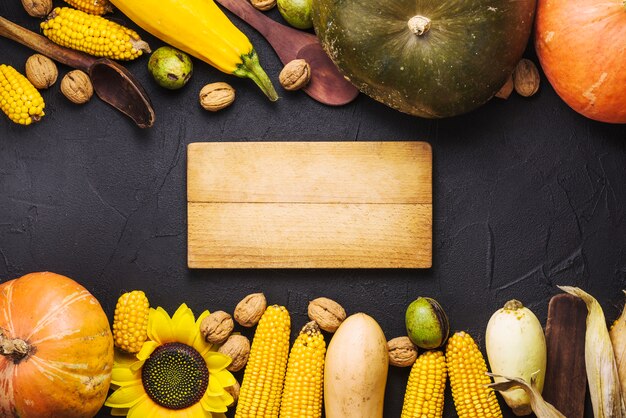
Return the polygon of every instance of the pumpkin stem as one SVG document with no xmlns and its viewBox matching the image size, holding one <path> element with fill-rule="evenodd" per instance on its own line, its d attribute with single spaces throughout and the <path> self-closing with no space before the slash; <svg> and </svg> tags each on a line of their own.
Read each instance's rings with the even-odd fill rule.
<svg viewBox="0 0 626 418">
<path fill-rule="evenodd" d="M 4 333 L 2 329 L 0 329 L 0 355 L 3 355 L 12 358 L 14 363 L 19 363 L 23 359 L 30 353 L 31 349 L 30 345 L 23 340 L 18 338 L 14 339 L 8 338 Z"/>
<path fill-rule="evenodd" d="M 430 28 L 431 24 L 431 20 L 428 18 L 420 15 L 416 15 L 409 20 L 407 24 L 409 28 L 412 32 L 418 36 L 425 34 Z"/>
</svg>

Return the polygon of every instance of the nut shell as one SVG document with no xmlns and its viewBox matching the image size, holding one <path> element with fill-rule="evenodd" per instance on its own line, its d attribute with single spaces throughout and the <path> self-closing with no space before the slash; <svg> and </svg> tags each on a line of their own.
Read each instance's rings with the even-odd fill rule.
<svg viewBox="0 0 626 418">
<path fill-rule="evenodd" d="M 228 387 L 224 388 L 226 392 L 230 394 L 233 398 L 233 402 L 229 405 L 226 406 L 231 407 L 235 405 L 236 405 L 239 397 L 240 389 L 240 385 L 238 381 L 233 385 Z"/>
<path fill-rule="evenodd" d="M 228 339 L 234 328 L 234 324 L 231 315 L 223 311 L 215 311 L 205 318 L 203 320 L 200 326 L 200 330 L 206 341 L 212 344 L 222 344 Z"/>
<path fill-rule="evenodd" d="M 216 112 L 229 106 L 235 101 L 235 89 L 227 83 L 221 82 L 216 82 L 204 86 L 200 92 L 199 97 L 200 104 L 204 109 L 212 112 Z"/>
<path fill-rule="evenodd" d="M 535 64 L 531 61 L 527 59 L 521 59 L 513 73 L 513 78 L 515 90 L 517 93 L 524 97 L 529 97 L 533 95 L 538 91 L 540 83 L 540 77 L 539 72 Z"/>
<path fill-rule="evenodd" d="M 401 336 L 403 337 L 398 337 L 391 340 L 387 343 L 389 354 L 389 364 L 396 367 L 408 367 L 414 364 L 418 356 L 417 348 L 411 341 L 408 336 Z"/>
<path fill-rule="evenodd" d="M 78 104 L 83 104 L 89 101 L 93 94 L 93 87 L 88 75 L 82 71 L 78 70 L 73 70 L 65 75 L 61 82 L 60 90 L 71 102 Z"/>
<path fill-rule="evenodd" d="M 247 363 L 250 352 L 250 342 L 247 337 L 240 335 L 231 335 L 223 345 L 217 351 L 228 356 L 233 360 L 227 369 L 232 372 L 236 372 L 244 368 Z"/>
<path fill-rule="evenodd" d="M 58 70 L 56 64 L 50 59 L 40 54 L 34 54 L 27 59 L 25 66 L 26 75 L 29 81 L 38 89 L 46 89 L 53 85 L 56 81 L 58 76 Z"/>
<path fill-rule="evenodd" d="M 235 320 L 241 325 L 245 327 L 252 327 L 257 324 L 265 311 L 267 306 L 267 302 L 263 293 L 255 293 L 247 296 L 237 304 L 234 313 Z"/>
<path fill-rule="evenodd" d="M 250 0 L 252 6 L 259 10 L 263 11 L 267 11 L 275 7 L 277 3 L 277 0 Z"/>
<path fill-rule="evenodd" d="M 53 4 L 52 0 L 22 0 L 23 7 L 29 15 L 33 17 L 43 18 L 47 16 L 52 10 Z"/>
<path fill-rule="evenodd" d="M 322 330 L 329 332 L 335 332 L 337 329 L 346 318 L 346 313 L 343 307 L 336 302 L 328 298 L 321 297 L 309 302 L 308 315 L 311 320 L 315 321 Z"/>
<path fill-rule="evenodd" d="M 304 87 L 309 83 L 311 76 L 311 72 L 310 65 L 303 59 L 297 59 L 289 62 L 282 70 L 279 75 L 279 80 L 284 89 L 291 91 L 298 90 Z"/>
</svg>

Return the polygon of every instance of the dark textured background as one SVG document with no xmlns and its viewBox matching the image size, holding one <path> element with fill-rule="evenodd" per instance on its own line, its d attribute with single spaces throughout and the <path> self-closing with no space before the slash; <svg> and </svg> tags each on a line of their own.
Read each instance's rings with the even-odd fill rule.
<svg viewBox="0 0 626 418">
<path fill-rule="evenodd" d="M 528 100 L 514 95 L 507 101 L 495 100 L 468 115 L 439 121 L 419 119 L 398 113 L 362 95 L 353 103 L 338 109 L 322 106 L 302 93 L 279 91 L 282 100 L 272 105 L 250 81 L 225 75 L 196 60 L 195 74 L 187 87 L 177 92 L 164 91 L 148 79 L 145 57 L 127 65 L 149 90 L 158 116 L 155 127 L 143 131 L 96 98 L 82 108 L 69 103 L 59 92 L 59 83 L 44 93 L 47 116 L 36 126 L 23 128 L 0 116 L 0 282 L 33 271 L 48 270 L 67 275 L 84 284 L 101 302 L 110 319 L 119 293 L 137 288 L 145 290 L 153 306 L 161 305 L 171 313 L 184 301 L 198 314 L 202 309 L 231 311 L 241 298 L 251 292 L 263 291 L 271 303 L 285 304 L 292 313 L 292 338 L 305 320 L 308 300 L 323 295 L 338 300 L 351 313 L 363 311 L 378 319 L 388 338 L 404 334 L 404 312 L 409 302 L 421 294 L 437 298 L 448 312 L 452 330 L 468 330 L 481 344 L 490 314 L 512 297 L 521 299 L 545 322 L 549 298 L 558 292 L 557 284 L 579 285 L 598 297 L 611 321 L 623 304 L 621 289 L 626 287 L 626 126 L 601 124 L 586 119 L 570 110 L 555 94 L 544 78 L 538 95 Z M 434 265 L 430 270 L 192 270 L 186 269 L 186 145 L 198 141 L 427 140 L 434 150 Z M 226 80 L 238 90 L 234 106 L 214 115 L 200 109 L 196 95 L 205 83 Z M 399 417 L 409 369 L 390 369 L 384 417 Z M 275 81 L 282 66 L 272 50 L 252 29 L 233 19 L 252 40 L 270 77 Z M 0 38 L 0 62 L 10 64 L 22 71 L 29 50 Z M 27 16 L 18 0 L 0 1 L 0 15 L 36 30 L 39 21 Z M 450 397 L 445 405 L 445 417 L 456 416 Z M 163 43 L 141 32 L 154 49 Z M 117 13 L 111 17 L 126 24 L 129 20 Z M 105 407 L 98 416 L 109 416 Z M 60 66 L 61 76 L 68 70 Z"/>
</svg>

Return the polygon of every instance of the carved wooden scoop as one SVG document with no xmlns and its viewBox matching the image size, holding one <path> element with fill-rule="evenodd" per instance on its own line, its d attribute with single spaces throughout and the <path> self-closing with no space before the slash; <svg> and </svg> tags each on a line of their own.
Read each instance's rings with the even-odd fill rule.
<svg viewBox="0 0 626 418">
<path fill-rule="evenodd" d="M 0 16 L 0 36 L 6 37 L 24 45 L 63 64 L 87 72 L 90 76 L 94 89 L 98 97 L 131 118 L 141 128 L 151 127 L 154 123 L 155 114 L 148 96 L 144 89 L 126 68 L 108 59 L 98 59 L 83 53 L 59 46 L 42 36 L 28 30 Z"/>
<path fill-rule="evenodd" d="M 250 25 L 263 35 L 274 49 L 284 65 L 297 58 L 305 59 L 311 67 L 311 79 L 308 85 L 303 89 L 309 96 L 322 103 L 335 106 L 347 104 L 355 99 L 359 93 L 357 89 L 346 80 L 322 48 L 316 36 L 283 25 L 271 19 L 251 6 L 247 0 L 215 0 L 220 4 Z"/>
</svg>

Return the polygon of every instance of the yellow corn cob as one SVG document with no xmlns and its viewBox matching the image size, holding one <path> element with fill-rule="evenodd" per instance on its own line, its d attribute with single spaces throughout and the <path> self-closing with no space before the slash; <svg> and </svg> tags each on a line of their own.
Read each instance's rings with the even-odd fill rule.
<svg viewBox="0 0 626 418">
<path fill-rule="evenodd" d="M 63 0 L 68 4 L 81 11 L 94 15 L 103 15 L 112 12 L 113 10 L 111 3 L 107 0 Z"/>
<path fill-rule="evenodd" d="M 324 339 L 316 322 L 311 321 L 303 327 L 290 352 L 281 404 L 280 413 L 280 418 L 321 418 L 322 408 L 323 376 L 326 347 Z"/>
<path fill-rule="evenodd" d="M 470 335 L 464 332 L 458 332 L 449 339 L 446 351 L 447 365 L 454 402 L 459 418 L 501 418 L 502 414 L 494 390 L 486 386 L 491 383 L 491 379 L 486 375 L 487 369 L 484 358 L 473 339 Z"/>
<path fill-rule="evenodd" d="M 273 305 L 268 307 L 259 322 L 253 341 L 248 361 L 241 386 L 235 417 L 240 418 L 275 418 L 279 416 L 281 396 L 289 352 L 290 320 L 289 311 L 283 306 Z"/>
<path fill-rule="evenodd" d="M 45 36 L 57 44 L 96 56 L 119 60 L 132 60 L 137 58 L 145 52 L 151 52 L 148 44 L 142 40 L 136 32 L 99 16 L 94 16 L 78 10 L 65 7 L 63 8 L 55 8 L 46 21 L 41 23 L 41 27 Z"/>
<path fill-rule="evenodd" d="M 441 351 L 428 351 L 421 355 L 416 361 L 412 367 L 409 378 L 405 395 L 401 418 L 441 418 L 443 413 L 444 391 L 447 377 L 446 370 L 445 357 Z"/>
<path fill-rule="evenodd" d="M 125 293 L 119 298 L 114 312 L 113 331 L 114 342 L 116 346 L 129 353 L 138 353 L 147 338 L 147 331 L 149 312 L 149 303 L 144 291 L 135 290 L 135 291 Z"/>
<path fill-rule="evenodd" d="M 12 67 L 7 65 L 2 64 L 0 67 L 0 107 L 5 114 L 14 122 L 23 125 L 29 125 L 33 122 L 39 121 L 45 114 L 43 110 L 46 106 L 41 95 L 28 79 Z"/>
</svg>

